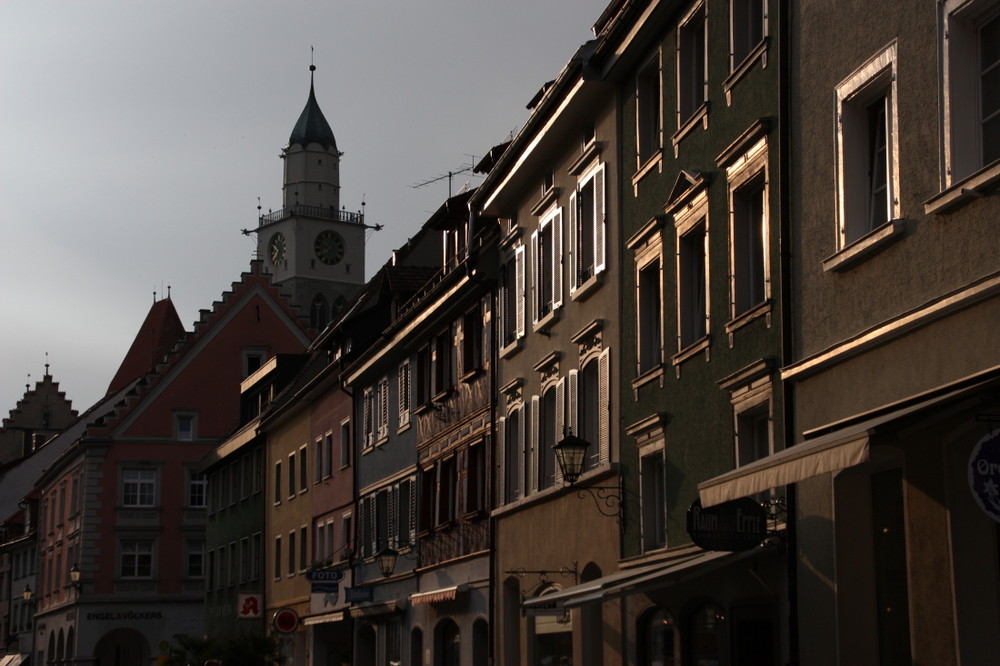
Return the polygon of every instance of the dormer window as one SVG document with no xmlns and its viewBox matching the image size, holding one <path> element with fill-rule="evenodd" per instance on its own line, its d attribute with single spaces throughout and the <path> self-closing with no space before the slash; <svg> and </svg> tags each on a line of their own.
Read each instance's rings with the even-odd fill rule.
<svg viewBox="0 0 1000 666">
<path fill-rule="evenodd" d="M 174 416 L 174 428 L 177 441 L 192 441 L 195 437 L 196 421 L 194 413 L 176 413 Z"/>
</svg>

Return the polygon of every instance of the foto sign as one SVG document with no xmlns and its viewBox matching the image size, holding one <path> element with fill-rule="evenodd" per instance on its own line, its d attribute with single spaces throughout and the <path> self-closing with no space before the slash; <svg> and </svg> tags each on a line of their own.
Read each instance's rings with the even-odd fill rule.
<svg viewBox="0 0 1000 666">
<path fill-rule="evenodd" d="M 740 551 L 752 549 L 763 541 L 767 533 L 767 512 L 759 503 L 749 498 L 741 498 L 706 508 L 702 507 L 700 499 L 696 499 L 687 512 L 687 530 L 694 543 L 705 550 L 728 551 Z"/>
<path fill-rule="evenodd" d="M 319 569 L 315 570 L 306 571 L 306 579 L 312 582 L 321 582 L 336 583 L 342 581 L 344 577 L 344 574 L 342 570 L 334 569 Z"/>
</svg>

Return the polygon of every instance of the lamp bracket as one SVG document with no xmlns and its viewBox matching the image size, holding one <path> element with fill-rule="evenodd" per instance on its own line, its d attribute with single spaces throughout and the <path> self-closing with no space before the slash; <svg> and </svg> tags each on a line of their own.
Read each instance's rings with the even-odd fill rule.
<svg viewBox="0 0 1000 666">
<path fill-rule="evenodd" d="M 561 567 L 555 570 L 529 570 L 522 567 L 504 571 L 504 573 L 515 575 L 522 577 L 529 574 L 536 575 L 541 583 L 549 582 L 550 576 L 555 575 L 566 577 L 572 577 L 574 586 L 578 581 L 577 561 L 573 561 L 572 567 Z"/>
</svg>

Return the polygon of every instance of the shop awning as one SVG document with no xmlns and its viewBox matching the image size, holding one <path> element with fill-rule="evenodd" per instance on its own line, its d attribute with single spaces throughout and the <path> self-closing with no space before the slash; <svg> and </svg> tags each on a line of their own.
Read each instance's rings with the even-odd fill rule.
<svg viewBox="0 0 1000 666">
<path fill-rule="evenodd" d="M 378 603 L 365 606 L 354 607 L 350 609 L 350 617 L 357 618 L 369 616 L 375 616 L 391 614 L 402 611 L 404 609 L 395 601 L 384 603 Z"/>
<path fill-rule="evenodd" d="M 451 601 L 455 600 L 458 594 L 465 591 L 467 589 L 465 585 L 458 585 L 414 594 L 409 597 L 412 605 L 430 604 Z"/>
<path fill-rule="evenodd" d="M 922 411 L 973 395 L 997 383 L 996 377 L 983 381 L 977 377 L 972 381 L 966 380 L 869 413 L 869 417 L 860 416 L 856 419 L 826 426 L 807 433 L 805 441 L 759 460 L 698 484 L 702 506 L 706 507 L 800 481 L 823 474 L 837 471 L 868 461 L 871 439 L 879 428 Z"/>
<path fill-rule="evenodd" d="M 527 614 L 561 613 L 565 609 L 583 606 L 623 596 L 643 586 L 648 586 L 653 581 L 662 581 L 719 559 L 730 558 L 727 562 L 738 556 L 731 553 L 718 551 L 706 551 L 699 550 L 687 551 L 682 555 L 654 564 L 618 572 L 552 593 L 527 599 L 522 603 Z M 697 573 L 701 574 L 703 570 L 699 569 Z"/>
<path fill-rule="evenodd" d="M 703 551 L 682 561 L 664 565 L 660 569 L 635 578 L 628 579 L 606 590 L 603 599 L 610 599 L 650 590 L 672 586 L 709 573 L 717 569 L 747 558 L 761 554 L 762 548 L 758 548 L 740 552 L 712 551 Z"/>
<path fill-rule="evenodd" d="M 331 623 L 343 621 L 345 618 L 345 611 L 334 612 L 306 617 L 303 621 L 304 625 L 308 626 L 327 623 Z"/>
</svg>

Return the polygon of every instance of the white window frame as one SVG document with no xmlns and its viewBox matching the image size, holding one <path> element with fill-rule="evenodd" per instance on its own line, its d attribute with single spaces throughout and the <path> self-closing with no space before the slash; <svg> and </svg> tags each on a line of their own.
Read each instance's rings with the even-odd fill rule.
<svg viewBox="0 0 1000 666">
<path fill-rule="evenodd" d="M 129 508 L 150 508 L 158 505 L 159 476 L 159 470 L 152 468 L 122 468 L 121 473 L 121 506 Z M 135 500 L 131 501 L 127 499 L 129 494 L 128 488 L 135 485 Z M 148 501 L 143 498 L 148 495 Z"/>
<path fill-rule="evenodd" d="M 117 572 L 120 579 L 139 580 L 150 580 L 156 575 L 156 540 L 151 538 L 139 538 L 120 539 L 118 547 L 119 553 Z M 141 557 L 148 557 L 149 574 L 139 574 Z M 126 557 L 134 557 L 134 559 L 127 573 L 126 569 Z"/>
<path fill-rule="evenodd" d="M 508 355 L 515 349 L 519 347 L 525 335 L 525 312 L 526 302 L 525 298 L 526 282 L 526 247 L 522 244 L 518 243 L 507 258 L 502 267 L 505 277 L 500 286 L 500 353 L 501 357 Z M 508 327 L 512 327 L 512 339 L 507 341 Z M 510 312 L 511 301 L 513 301 L 514 312 Z"/>
<path fill-rule="evenodd" d="M 950 188 L 967 181 L 978 180 L 989 165 L 984 159 L 981 125 L 981 95 L 979 46 L 980 42 L 979 32 L 982 25 L 996 18 L 1000 12 L 1000 4 L 994 0 L 945 0 L 942 4 L 942 25 L 940 31 L 942 66 L 942 108 L 944 112 L 942 132 L 944 166 L 942 174 L 942 189 Z M 1000 176 L 1000 165 L 994 165 L 988 174 Z"/>
<path fill-rule="evenodd" d="M 187 468 L 187 482 L 186 503 L 189 508 L 207 508 L 208 504 L 208 480 L 205 473 L 200 473 L 192 468 Z M 199 498 L 202 500 L 199 504 L 194 501 Z"/>
<path fill-rule="evenodd" d="M 641 174 L 647 170 L 647 165 L 654 164 L 662 157 L 663 141 L 663 81 L 662 54 L 658 49 L 656 53 L 636 74 L 635 91 L 635 99 L 636 165 L 637 171 Z M 649 153 L 645 154 L 647 141 Z"/>
<path fill-rule="evenodd" d="M 661 232 L 657 232 L 651 235 L 645 244 L 637 249 L 635 257 L 636 348 L 636 377 L 661 369 L 666 359 L 665 336 L 664 263 Z M 656 304 L 655 313 L 649 313 L 647 301 L 650 300 L 644 289 L 643 274 L 654 266 L 658 277 L 656 285 L 657 291 L 655 300 Z M 655 323 L 658 328 L 658 344 L 646 339 L 650 336 L 649 323 Z M 645 353 L 654 354 L 656 361 L 652 363 L 644 362 Z"/>
<path fill-rule="evenodd" d="M 376 436 L 375 415 L 377 412 L 377 396 L 376 387 L 369 386 L 363 390 L 362 407 L 363 439 L 363 449 L 367 450 L 374 447 Z"/>
<path fill-rule="evenodd" d="M 835 89 L 836 119 L 836 142 L 837 250 L 842 251 L 855 244 L 868 242 L 880 228 L 900 218 L 899 133 L 897 106 L 897 46 L 894 40 L 841 82 Z M 870 220 L 870 200 L 868 168 L 870 138 L 868 134 L 868 107 L 884 96 L 886 103 L 886 220 Z"/>
<path fill-rule="evenodd" d="M 557 311 L 562 305 L 563 264 L 562 259 L 562 208 L 554 205 L 539 220 L 538 229 L 531 234 L 532 257 L 532 321 L 536 331 L 542 330 L 554 320 Z M 541 288 L 543 279 L 548 282 L 549 298 L 544 302 Z M 541 241 L 543 234 L 548 235 L 550 248 L 545 249 Z M 547 269 L 548 276 L 542 267 L 543 263 Z"/>
<path fill-rule="evenodd" d="M 597 162 L 582 174 L 578 181 L 576 189 L 570 196 L 569 205 L 569 218 L 570 294 L 571 299 L 580 299 L 586 297 L 599 282 L 606 268 L 607 222 L 607 175 L 606 162 Z M 582 214 L 584 204 L 581 200 L 581 192 L 590 187 L 594 188 L 589 213 L 594 226 L 585 229 L 585 221 Z M 590 253 L 594 256 L 585 258 L 584 263 L 592 268 L 591 274 L 583 275 L 581 269 L 581 239 L 590 235 Z"/>
<path fill-rule="evenodd" d="M 693 348 L 697 349 L 701 347 L 700 343 L 706 340 L 711 330 L 710 314 L 711 310 L 711 280 L 709 247 L 710 229 L 707 191 L 701 190 L 686 208 L 675 216 L 676 247 L 677 263 L 676 261 L 677 346 L 679 354 Z M 687 271 L 684 247 L 686 237 L 699 226 L 704 226 L 703 272 L 704 276 L 704 333 L 698 337 L 686 332 L 686 319 L 691 318 L 683 312 L 688 305 L 688 295 L 684 293 L 688 285 L 688 278 L 683 274 Z"/>
<path fill-rule="evenodd" d="M 768 146 L 766 138 L 762 138 L 743 155 L 727 168 L 729 212 L 729 297 L 730 319 L 734 321 L 768 303 L 771 298 L 769 190 L 769 180 L 767 154 Z M 751 224 L 750 220 L 745 219 L 740 205 L 741 193 L 749 186 L 756 186 L 758 179 L 762 179 L 761 190 L 761 213 L 760 246 L 753 249 L 739 242 L 746 237 L 741 231 L 742 226 Z M 760 254 L 762 280 L 760 297 L 742 302 L 740 295 L 744 293 L 748 277 L 741 256 L 753 254 L 754 250 Z"/>
</svg>

